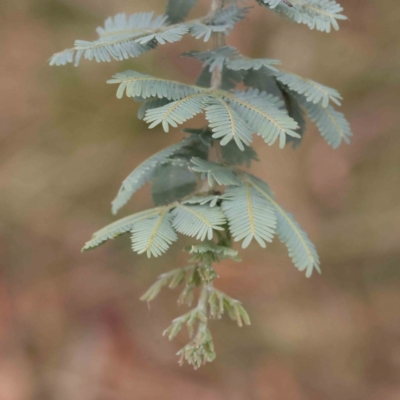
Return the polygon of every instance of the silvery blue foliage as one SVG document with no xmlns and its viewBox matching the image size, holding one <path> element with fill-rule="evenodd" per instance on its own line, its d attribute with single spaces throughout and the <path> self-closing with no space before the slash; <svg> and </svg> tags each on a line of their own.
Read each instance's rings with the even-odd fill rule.
<svg viewBox="0 0 400 400">
<path fill-rule="evenodd" d="M 301 144 L 306 130 L 306 114 L 313 121 L 328 144 L 334 148 L 349 140 L 352 135 L 349 123 L 332 105 L 340 106 L 342 97 L 335 89 L 281 69 L 279 60 L 264 58 L 253 59 L 241 54 L 233 47 L 224 45 L 224 38 L 246 15 L 248 8 L 239 6 L 240 2 L 213 0 L 213 7 L 206 16 L 187 21 L 187 17 L 198 0 L 168 0 L 165 15 L 156 16 L 151 12 L 130 15 L 118 14 L 107 19 L 102 27 L 97 28 L 98 38 L 93 41 L 76 40 L 74 47 L 53 55 L 49 65 L 79 64 L 82 58 L 101 62 L 118 61 L 138 56 L 159 46 L 180 41 L 186 34 L 207 42 L 214 36 L 216 44 L 209 50 L 183 53 L 202 64 L 202 71 L 196 84 L 188 84 L 131 70 L 115 74 L 107 83 L 118 85 L 116 92 L 118 100 L 127 97 L 141 103 L 137 116 L 152 128 L 161 126 L 166 133 L 203 113 L 206 126 L 182 130 L 186 135 L 183 140 L 159 151 L 136 167 L 123 182 L 112 204 L 113 215 L 125 207 L 140 188 L 150 182 L 155 207 L 125 217 L 96 232 L 82 250 L 90 250 L 125 233 L 130 233 L 133 252 L 151 257 L 160 257 L 177 241 L 179 233 L 199 242 L 185 248 L 189 256 L 189 265 L 162 274 L 141 299 L 152 301 L 164 286 L 173 289 L 184 285 L 178 300 L 180 304 L 192 305 L 196 286 L 200 289 L 198 303 L 192 310 L 174 320 L 164 334 L 172 340 L 186 324 L 192 339 L 179 353 L 181 363 L 186 361 L 196 368 L 215 359 L 215 351 L 207 319 L 220 318 L 226 314 L 240 326 L 250 324 L 249 316 L 239 301 L 228 296 L 212 286 L 217 275 L 212 266 L 225 258 L 240 261 L 237 250 L 232 249 L 234 242 L 240 242 L 243 249 L 254 243 L 264 248 L 277 237 L 285 245 L 295 267 L 309 278 L 315 270 L 320 273 L 320 261 L 315 246 L 295 218 L 278 203 L 268 184 L 243 169 L 258 159 L 256 151 L 250 146 L 256 133 L 270 146 L 279 143 L 279 149 L 291 142 L 295 148 Z M 338 21 L 346 19 L 339 4 L 332 0 L 255 0 L 261 5 L 293 21 L 323 32 L 338 28 Z"/>
</svg>

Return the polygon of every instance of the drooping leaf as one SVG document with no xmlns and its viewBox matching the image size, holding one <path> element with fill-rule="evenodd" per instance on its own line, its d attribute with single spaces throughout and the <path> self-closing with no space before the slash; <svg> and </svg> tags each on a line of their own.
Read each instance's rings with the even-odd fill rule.
<svg viewBox="0 0 400 400">
<path fill-rule="evenodd" d="M 324 85 L 318 83 L 310 79 L 303 78 L 297 75 L 290 73 L 278 71 L 275 75 L 277 80 L 288 87 L 290 89 L 304 96 L 308 102 L 315 103 L 321 103 L 323 107 L 327 107 L 330 101 L 340 106 L 340 101 L 342 98 L 338 91 Z"/>
<path fill-rule="evenodd" d="M 296 96 L 300 103 L 306 110 L 310 118 L 317 126 L 321 134 L 330 146 L 331 145 L 335 150 L 342 142 L 349 143 L 352 134 L 350 126 L 343 114 L 337 111 L 331 106 L 324 107 L 320 104 L 309 103 L 303 96 Z"/>
<path fill-rule="evenodd" d="M 98 27 L 96 31 L 100 37 L 110 37 L 120 35 L 132 35 L 133 38 L 145 34 L 144 30 L 157 29 L 166 26 L 167 17 L 163 15 L 159 15 L 154 18 L 154 12 L 142 12 L 140 13 L 136 13 L 128 16 L 124 13 L 120 13 L 106 19 L 103 27 Z"/>
<path fill-rule="evenodd" d="M 163 45 L 167 43 L 172 43 L 177 42 L 181 40 L 185 34 L 189 32 L 189 27 L 185 25 L 178 25 L 162 31 L 148 34 L 148 35 L 141 37 L 135 40 L 138 43 L 144 45 L 152 41 L 155 41 L 160 44 Z"/>
<path fill-rule="evenodd" d="M 203 39 L 206 43 L 211 37 L 212 33 L 220 32 L 221 33 L 228 34 L 229 30 L 233 29 L 234 25 L 238 22 L 244 18 L 249 9 L 250 8 L 245 7 L 241 8 L 234 4 L 226 7 L 222 9 L 217 11 L 208 21 L 198 21 L 188 24 L 190 32 L 196 39 Z"/>
<path fill-rule="evenodd" d="M 239 112 L 226 103 L 222 98 L 214 98 L 206 109 L 206 118 L 213 133 L 212 138 L 221 139 L 220 143 L 223 146 L 233 140 L 241 151 L 245 149 L 244 145 L 249 145 L 252 140 L 252 136 L 253 132 L 250 126 Z"/>
<path fill-rule="evenodd" d="M 189 145 L 194 141 L 194 137 L 185 138 L 182 142 L 181 142 L 168 147 L 155 154 L 146 160 L 133 170 L 129 176 L 124 180 L 120 189 L 116 197 L 112 203 L 112 211 L 114 215 L 126 204 L 136 191 L 141 188 L 144 184 L 152 179 L 157 166 L 161 165 L 171 156 L 183 148 Z"/>
<path fill-rule="evenodd" d="M 173 227 L 179 232 L 187 236 L 196 237 L 196 239 L 203 241 L 207 238 L 208 240 L 212 240 L 213 236 L 213 230 L 224 230 L 221 226 L 226 223 L 225 217 L 220 208 L 219 207 L 197 206 L 191 206 L 180 204 L 178 204 L 176 208 L 171 213 L 174 219 L 173 222 Z"/>
<path fill-rule="evenodd" d="M 169 132 L 169 126 L 175 127 L 194 117 L 195 115 L 200 113 L 204 109 L 206 102 L 209 97 L 206 93 L 195 93 L 158 108 L 154 108 L 146 111 L 144 121 L 150 124 L 149 129 L 153 128 L 161 123 L 165 132 Z"/>
<path fill-rule="evenodd" d="M 128 97 L 140 97 L 144 99 L 149 98 L 165 98 L 169 100 L 177 100 L 202 91 L 205 89 L 198 87 L 164 79 L 154 77 L 131 70 L 114 75 L 112 79 L 106 82 L 110 84 L 119 84 L 119 87 L 117 91 L 117 97 L 122 98 L 125 92 Z"/>
<path fill-rule="evenodd" d="M 139 37 L 148 35 L 149 30 L 159 30 L 166 25 L 166 16 L 158 16 L 154 18 L 154 12 L 137 13 L 127 17 L 126 14 L 118 14 L 107 19 L 104 26 L 96 29 L 100 39 L 93 41 L 79 40 L 75 41 L 74 48 L 65 50 L 52 56 L 49 61 L 50 65 L 63 65 L 74 62 L 75 66 L 78 65 L 82 57 L 89 60 L 95 59 L 98 62 L 109 62 L 113 59 L 120 60 L 136 57 L 154 48 L 157 44 L 157 40 L 148 41 L 144 44 L 140 44 L 135 40 Z"/>
<path fill-rule="evenodd" d="M 146 253 L 148 257 L 154 256 L 155 257 L 161 256 L 170 246 L 173 242 L 177 240 L 177 235 L 171 224 L 172 215 L 169 212 L 169 208 L 163 207 L 158 215 L 152 218 L 144 219 L 137 221 L 133 226 L 131 239 L 132 241 L 132 249 L 139 254 Z"/>
<path fill-rule="evenodd" d="M 143 211 L 126 217 L 110 224 L 93 234 L 92 239 L 86 243 L 82 250 L 82 251 L 86 251 L 97 247 L 106 241 L 117 237 L 132 230 L 134 225 L 136 222 L 144 220 L 158 216 L 162 212 L 162 208 L 156 208 Z"/>
<path fill-rule="evenodd" d="M 333 0 L 291 0 L 287 1 L 267 0 L 256 0 L 261 4 L 266 6 L 272 9 L 279 14 L 284 16 L 291 20 L 301 24 L 305 24 L 311 29 L 316 29 L 319 31 L 330 32 L 333 27 L 337 31 L 339 28 L 338 21 L 348 19 L 340 12 L 344 11 L 340 4 Z"/>
<path fill-rule="evenodd" d="M 287 247 L 291 258 L 295 266 L 301 271 L 306 271 L 306 276 L 310 277 L 315 268 L 320 274 L 319 258 L 315 247 L 306 234 L 290 213 L 286 212 L 275 200 L 271 191 L 267 184 L 259 179 L 251 175 L 247 175 L 249 184 L 262 196 L 271 204 L 275 211 L 277 218 L 277 233 L 279 238 Z"/>
<path fill-rule="evenodd" d="M 62 51 L 56 53 L 52 55 L 48 61 L 50 66 L 64 66 L 70 63 L 73 63 L 75 58 L 76 52 L 74 48 L 70 48 L 72 49 L 66 49 Z"/>
<path fill-rule="evenodd" d="M 258 242 L 261 247 L 266 248 L 266 242 L 271 242 L 273 238 L 276 229 L 277 219 L 275 212 L 268 201 L 264 198 L 249 184 L 246 183 L 241 186 L 228 188 L 226 192 L 227 197 L 222 204 L 222 208 L 228 220 L 230 231 L 235 241 L 239 241 L 243 240 L 242 247 L 246 248 L 254 238 Z"/>
<path fill-rule="evenodd" d="M 267 144 L 272 145 L 279 137 L 279 147 L 284 148 L 286 141 L 286 135 L 296 137 L 300 137 L 295 131 L 299 125 L 283 110 L 279 108 L 271 101 L 260 96 L 249 97 L 246 92 L 237 92 L 234 94 L 224 94 L 224 97 L 229 100 L 232 107 L 255 133 L 261 136 Z"/>
</svg>

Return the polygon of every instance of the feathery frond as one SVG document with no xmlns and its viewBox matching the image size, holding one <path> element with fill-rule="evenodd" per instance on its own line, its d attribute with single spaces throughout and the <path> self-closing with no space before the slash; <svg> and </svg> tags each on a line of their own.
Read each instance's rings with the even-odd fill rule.
<svg viewBox="0 0 400 400">
<path fill-rule="evenodd" d="M 72 49 L 66 49 L 60 52 L 58 52 L 52 55 L 48 61 L 50 66 L 64 66 L 70 63 L 74 63 L 75 52 L 75 48 L 70 48 Z"/>
<path fill-rule="evenodd" d="M 125 36 L 121 37 L 103 37 L 93 42 L 84 40 L 76 40 L 74 47 L 76 51 L 75 62 L 75 67 L 80 63 L 81 56 L 90 61 L 94 59 L 98 62 L 109 62 L 113 59 L 121 61 L 125 59 L 134 58 L 156 47 L 156 42 L 149 42 L 144 45 L 136 42 L 135 40 L 129 39 Z"/>
<path fill-rule="evenodd" d="M 206 118 L 213 133 L 212 137 L 216 139 L 222 138 L 220 142 L 223 147 L 233 139 L 240 150 L 244 150 L 244 145 L 249 145 L 252 140 L 252 136 L 253 132 L 250 126 L 244 119 L 237 110 L 234 109 L 221 98 L 213 98 L 210 102 L 206 109 Z"/>
<path fill-rule="evenodd" d="M 152 33 L 148 35 L 139 38 L 135 40 L 138 44 L 145 45 L 154 40 L 158 43 L 162 45 L 169 43 L 173 43 L 181 40 L 184 35 L 189 32 L 189 27 L 185 25 L 178 25 L 180 26 L 171 27 L 170 29 L 166 30 L 156 33 Z"/>
<path fill-rule="evenodd" d="M 278 81 L 285 85 L 290 89 L 302 95 L 304 95 L 307 101 L 316 104 L 321 103 L 323 107 L 327 107 L 330 101 L 340 106 L 342 97 L 338 91 L 324 85 L 318 83 L 310 79 L 300 77 L 300 76 L 290 73 L 280 71 L 274 74 Z"/>
<path fill-rule="evenodd" d="M 207 238 L 208 240 L 212 240 L 213 236 L 213 230 L 224 230 L 221 226 L 225 224 L 226 222 L 224 215 L 219 207 L 197 206 L 190 206 L 179 204 L 171 213 L 174 219 L 173 222 L 173 227 L 179 232 L 185 235 L 190 236 L 203 241 Z"/>
<path fill-rule="evenodd" d="M 189 30 L 192 35 L 197 39 L 203 39 L 206 43 L 211 37 L 212 33 L 223 33 L 226 35 L 228 34 L 230 29 L 233 29 L 234 25 L 238 22 L 243 19 L 248 11 L 248 7 L 241 8 L 236 5 L 231 5 L 216 12 L 209 21 L 204 21 L 206 22 L 199 21 L 188 24 Z"/>
<path fill-rule="evenodd" d="M 293 217 L 293 215 L 287 212 L 276 202 L 270 189 L 266 183 L 251 175 L 247 174 L 247 180 L 251 186 L 273 206 L 277 217 L 277 233 L 279 238 L 287 247 L 291 258 L 295 266 L 301 271 L 306 271 L 306 276 L 310 277 L 314 269 L 321 273 L 320 266 L 319 268 L 320 261 L 315 247 L 310 240 L 307 235 Z"/>
<path fill-rule="evenodd" d="M 296 137 L 300 137 L 294 130 L 298 128 L 297 123 L 285 111 L 278 108 L 271 102 L 261 97 L 247 98 L 246 99 L 240 97 L 240 92 L 236 92 L 235 95 L 231 94 L 223 94 L 224 97 L 230 101 L 230 105 L 234 109 L 253 131 L 263 138 L 267 144 L 272 145 L 279 137 L 279 147 L 284 148 L 286 141 L 286 135 Z M 246 95 L 246 91 L 242 94 Z"/>
<path fill-rule="evenodd" d="M 156 31 L 165 26 L 167 17 L 162 15 L 154 18 L 154 12 L 147 12 L 133 14 L 128 17 L 123 13 L 108 18 L 105 22 L 104 27 L 98 27 L 96 30 L 100 38 L 94 41 L 76 40 L 74 47 L 55 54 L 50 58 L 49 63 L 51 66 L 55 65 L 60 66 L 69 63 L 73 63 L 77 67 L 82 57 L 89 60 L 95 59 L 98 62 L 109 62 L 113 59 L 120 60 L 136 57 L 154 48 L 157 44 L 156 40 L 152 42 L 148 41 L 145 45 L 136 42 L 135 39 L 141 36 L 147 36 L 152 30 Z"/>
<path fill-rule="evenodd" d="M 209 186 L 212 187 L 217 183 L 218 185 L 231 186 L 240 185 L 240 182 L 231 168 L 222 166 L 222 165 L 206 161 L 196 157 L 191 158 L 191 169 L 194 171 L 202 174 L 202 179 L 207 178 Z"/>
<path fill-rule="evenodd" d="M 166 12 L 167 17 L 168 15 L 168 20 L 171 24 L 175 24 L 183 21 L 187 16 L 191 10 L 196 4 L 198 0 L 168 0 Z"/>
<path fill-rule="evenodd" d="M 262 197 L 250 184 L 245 183 L 241 186 L 228 188 L 225 194 L 227 198 L 222 202 L 222 208 L 228 220 L 230 231 L 235 241 L 243 240 L 242 244 L 242 248 L 246 248 L 254 238 L 262 248 L 266 247 L 265 241 L 271 242 L 276 229 L 277 219 L 274 211 L 269 202 Z"/>
<path fill-rule="evenodd" d="M 117 92 L 117 98 L 122 98 L 125 92 L 128 97 L 140 97 L 144 99 L 153 97 L 164 98 L 171 100 L 177 100 L 190 95 L 204 91 L 204 89 L 199 87 L 184 84 L 166 79 L 156 78 L 149 75 L 130 70 L 121 73 L 115 74 L 112 79 L 108 80 L 107 83 L 112 84 L 119 84 Z"/>
<path fill-rule="evenodd" d="M 145 34 L 144 30 L 157 29 L 166 26 L 167 16 L 161 15 L 154 17 L 154 12 L 140 12 L 128 16 L 124 13 L 119 13 L 112 17 L 107 18 L 104 24 L 104 27 L 98 27 L 96 31 L 100 37 L 110 37 L 120 35 L 132 35 L 129 37 L 135 37 Z"/>
<path fill-rule="evenodd" d="M 161 123 L 165 132 L 169 132 L 169 126 L 176 127 L 179 125 L 192 118 L 203 110 L 205 102 L 209 96 L 204 93 L 195 93 L 158 108 L 147 110 L 145 116 L 144 121 L 150 124 L 149 129 L 153 128 Z"/>
<path fill-rule="evenodd" d="M 144 184 L 152 179 L 155 170 L 157 166 L 163 163 L 172 155 L 188 145 L 194 142 L 194 137 L 188 137 L 181 142 L 168 147 L 155 154 L 146 160 L 133 170 L 129 176 L 124 180 L 120 189 L 116 197 L 112 202 L 112 211 L 114 215 L 127 203 L 136 191 L 141 188 Z"/>
<path fill-rule="evenodd" d="M 352 135 L 351 129 L 349 123 L 346 119 L 343 114 L 337 111 L 331 106 L 324 107 L 320 104 L 313 104 L 306 101 L 304 97 L 298 95 L 299 102 L 306 110 L 310 118 L 317 126 L 321 134 L 330 146 L 331 145 L 335 150 L 342 142 L 349 143 Z"/>
<path fill-rule="evenodd" d="M 146 253 L 148 257 L 154 256 L 155 257 L 161 256 L 170 246 L 178 238 L 176 233 L 171 224 L 172 216 L 169 212 L 169 207 L 164 207 L 160 209 L 160 214 L 151 218 L 143 219 L 138 221 L 133 225 L 131 238 L 132 242 L 132 249 L 139 254 Z"/>
<path fill-rule="evenodd" d="M 301 24 L 305 24 L 311 29 L 316 29 L 319 31 L 330 32 L 332 28 L 338 30 L 339 28 L 338 21 L 347 19 L 347 17 L 340 13 L 343 11 L 342 6 L 333 0 L 294 0 L 277 2 L 276 0 L 256 0 L 260 3 L 272 9 L 279 14 L 284 16 L 291 20 Z"/>
<path fill-rule="evenodd" d="M 156 208 L 143 211 L 126 217 L 110 224 L 98 231 L 94 233 L 91 240 L 86 243 L 82 250 L 82 251 L 86 251 L 97 247 L 107 240 L 113 239 L 119 236 L 132 230 L 134 225 L 138 222 L 144 220 L 158 216 L 162 212 L 162 208 Z"/>
</svg>

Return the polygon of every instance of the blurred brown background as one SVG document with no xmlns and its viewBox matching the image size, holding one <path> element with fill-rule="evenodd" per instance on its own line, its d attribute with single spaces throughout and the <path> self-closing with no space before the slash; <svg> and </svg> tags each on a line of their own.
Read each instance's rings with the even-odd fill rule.
<svg viewBox="0 0 400 400">
<path fill-rule="evenodd" d="M 138 399 L 267 400 L 400 400 L 400 178 L 399 96 L 400 92 L 400 12 L 397 0 L 340 0 L 350 20 L 341 24 L 341 31 L 326 35 L 289 23 L 256 5 L 249 20 L 241 23 L 227 41 L 248 55 L 281 59 L 285 68 L 339 89 L 345 99 L 342 109 L 351 122 L 355 136 L 350 146 L 343 145 L 337 152 L 329 148 L 310 124 L 304 144 L 299 150 L 271 148 L 256 140 L 261 160 L 252 170 L 271 184 L 280 202 L 293 212 L 317 246 L 321 257 L 323 274 L 308 280 L 293 267 L 283 246 L 276 242 L 263 252 L 255 246 L 243 253 L 244 263 L 220 265 L 218 286 L 247 305 L 253 326 L 239 329 L 229 319 L 212 323 L 218 356 L 215 362 L 195 372 L 188 366 L 178 367 L 175 353 L 187 340 L 184 334 L 171 343 L 161 336 L 162 330 L 183 311 L 175 306 L 176 292 L 164 292 L 149 307 L 138 299 L 161 271 L 185 265 L 186 257 L 177 244 L 159 261 L 132 254 L 127 236 L 84 255 L 79 250 L 93 232 L 113 220 L 109 205 L 121 182 L 134 167 L 152 153 L 180 139 L 181 134 L 147 130 L 145 124 L 136 120 L 137 106 L 127 99 L 117 101 L 114 88 L 104 83 L 114 72 L 132 69 L 189 82 L 194 80 L 200 66 L 179 56 L 184 50 L 207 48 L 190 38 L 123 63 L 98 64 L 83 61 L 80 67 L 48 67 L 46 61 L 52 53 L 70 46 L 75 39 L 95 39 L 94 30 L 109 14 L 153 10 L 162 13 L 164 0 L 1 0 L 0 5 L 0 161 L 0 265 L 0 400 L 52 399 L 79 400 Z M 125 213 L 149 207 L 149 188 L 140 191 Z M 204 14 L 208 2 L 203 0 L 196 12 Z"/>
</svg>

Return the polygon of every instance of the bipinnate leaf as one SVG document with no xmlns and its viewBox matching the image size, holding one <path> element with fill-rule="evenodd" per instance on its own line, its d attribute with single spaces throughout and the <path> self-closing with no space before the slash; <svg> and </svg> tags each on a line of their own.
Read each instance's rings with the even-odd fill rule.
<svg viewBox="0 0 400 400">
<path fill-rule="evenodd" d="M 92 239 L 86 243 L 82 250 L 82 251 L 86 251 L 97 247 L 107 240 L 113 239 L 123 234 L 131 231 L 137 222 L 153 218 L 158 216 L 162 212 L 162 208 L 156 208 L 143 211 L 126 217 L 114 222 L 110 224 L 98 231 L 94 233 Z"/>
<path fill-rule="evenodd" d="M 340 12 L 344 11 L 340 4 L 333 0 L 255 0 L 259 3 L 272 9 L 277 13 L 284 16 L 290 20 L 298 23 L 307 25 L 310 29 L 314 29 L 325 32 L 330 32 L 332 28 L 338 30 L 339 28 L 338 21 L 348 19 Z"/>
<path fill-rule="evenodd" d="M 178 238 L 176 233 L 171 224 L 172 216 L 169 212 L 169 208 L 165 207 L 161 209 L 160 214 L 154 217 L 137 221 L 133 226 L 131 239 L 132 241 L 132 249 L 139 254 L 146 253 L 148 257 L 154 256 L 155 257 L 161 256 L 170 246 Z"/>
<path fill-rule="evenodd" d="M 200 206 L 191 206 L 180 204 L 178 204 L 176 208 L 172 211 L 173 221 L 173 227 L 179 232 L 185 235 L 190 236 L 202 241 L 206 239 L 211 240 L 213 237 L 213 230 L 223 230 L 222 226 L 226 223 L 225 217 L 220 208 L 218 207 Z"/>
<path fill-rule="evenodd" d="M 213 98 L 205 110 L 206 112 L 206 118 L 213 133 L 212 137 L 216 139 L 221 139 L 219 143 L 223 146 L 233 140 L 241 151 L 245 150 L 245 146 L 250 144 L 252 140 L 252 129 L 242 116 L 224 100 L 220 98 Z"/>
<path fill-rule="evenodd" d="M 270 145 L 274 144 L 277 139 L 279 139 L 279 147 L 284 148 L 286 141 L 286 135 L 294 137 L 301 137 L 295 131 L 298 127 L 297 122 L 290 117 L 285 110 L 278 107 L 276 103 L 269 98 L 258 95 L 251 89 L 252 96 L 250 97 L 247 92 L 237 92 L 234 94 L 228 94 L 224 93 L 224 97 L 229 100 L 232 107 L 253 131 L 263 138 L 266 143 Z"/>
<path fill-rule="evenodd" d="M 307 101 L 314 104 L 321 103 L 322 107 L 327 107 L 330 101 L 340 106 L 340 101 L 342 98 L 339 92 L 336 90 L 321 84 L 310 79 L 303 78 L 297 75 L 290 73 L 280 71 L 274 74 L 278 81 L 285 85 L 290 89 L 304 96 Z"/>
<path fill-rule="evenodd" d="M 271 242 L 273 238 L 276 229 L 277 219 L 274 210 L 268 201 L 264 198 L 249 183 L 245 183 L 241 186 L 228 188 L 226 192 L 226 198 L 222 204 L 222 208 L 228 220 L 230 231 L 235 241 L 242 241 L 242 248 L 246 248 L 254 238 L 262 248 L 266 248 L 266 242 Z"/>
<path fill-rule="evenodd" d="M 188 96 L 170 103 L 158 108 L 147 110 L 145 116 L 144 121 L 150 124 L 149 129 L 153 128 L 161 123 L 165 132 L 168 132 L 170 126 L 175 127 L 194 117 L 195 115 L 201 113 L 208 97 L 205 93 L 195 93 Z"/>
<path fill-rule="evenodd" d="M 352 136 L 353 136 L 350 125 L 343 114 L 337 111 L 331 106 L 323 107 L 322 104 L 314 104 L 309 102 L 302 96 L 297 96 L 298 101 L 305 109 L 309 117 L 317 126 L 321 134 L 328 144 L 335 149 L 339 147 L 342 142 L 349 143 Z"/>
<path fill-rule="evenodd" d="M 129 70 L 122 73 L 115 74 L 112 79 L 106 82 L 110 84 L 119 84 L 119 87 L 117 91 L 117 97 L 122 98 L 125 92 L 128 97 L 140 97 L 144 99 L 157 97 L 160 98 L 165 98 L 169 100 L 178 100 L 196 93 L 204 92 L 204 89 L 199 87 L 184 84 L 166 79 L 156 78 L 149 75 L 140 73 L 136 71 Z"/>
<path fill-rule="evenodd" d="M 247 183 L 256 190 L 273 208 L 277 217 L 277 226 L 276 231 L 280 240 L 287 246 L 291 258 L 295 266 L 301 271 L 305 271 L 307 278 L 311 276 L 314 269 L 320 273 L 321 271 L 319 266 L 320 262 L 316 249 L 306 234 L 291 214 L 285 211 L 283 207 L 276 202 L 270 189 L 266 183 L 251 175 L 247 174 Z"/>
</svg>

